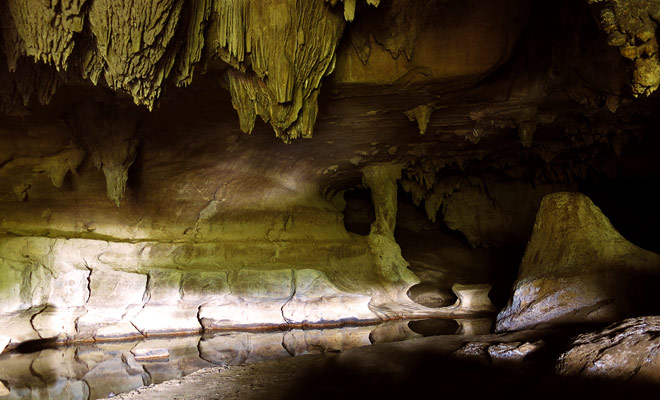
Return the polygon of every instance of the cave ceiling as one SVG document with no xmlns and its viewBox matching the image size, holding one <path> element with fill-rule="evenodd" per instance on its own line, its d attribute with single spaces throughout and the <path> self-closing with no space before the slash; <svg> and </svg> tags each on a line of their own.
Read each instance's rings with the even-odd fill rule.
<svg viewBox="0 0 660 400">
<path fill-rule="evenodd" d="M 408 0 L 280 1 L 217 0 L 128 2 L 99 0 L 48 1 L 10 0 L 0 3 L 0 204 L 4 230 L 40 231 L 58 207 L 84 203 L 90 213 L 111 215 L 136 231 L 145 215 L 170 215 L 174 221 L 199 219 L 207 209 L 255 209 L 317 202 L 319 193 L 330 201 L 335 194 L 362 184 L 362 170 L 370 165 L 386 163 L 402 167 L 401 185 L 433 220 L 443 198 L 463 185 L 474 185 L 491 178 L 569 184 L 589 176 L 636 173 L 649 166 L 634 151 L 648 151 L 649 145 L 638 145 L 655 119 L 660 68 L 656 31 L 660 8 L 657 2 L 640 0 L 568 2 L 510 0 L 413 2 Z M 48 229 L 94 232 L 77 221 L 50 224 Z M 43 213 L 38 216 L 28 204 L 43 204 Z"/>
</svg>

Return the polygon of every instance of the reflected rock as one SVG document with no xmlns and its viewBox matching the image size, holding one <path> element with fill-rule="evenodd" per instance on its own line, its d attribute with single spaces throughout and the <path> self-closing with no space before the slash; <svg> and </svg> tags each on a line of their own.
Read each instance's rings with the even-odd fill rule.
<svg viewBox="0 0 660 400">
<path fill-rule="evenodd" d="M 370 326 L 366 327 L 353 327 L 337 329 L 317 330 L 302 330 L 298 329 L 289 331 L 284 334 L 282 345 L 292 356 L 296 356 L 305 354 L 335 352 L 341 352 L 347 349 L 363 346 L 371 344 L 369 340 L 369 335 L 373 328 Z"/>
<path fill-rule="evenodd" d="M 277 359 L 291 356 L 283 346 L 283 332 L 274 332 L 258 333 L 240 332 L 236 333 L 217 334 L 211 337 L 202 339 L 199 344 L 200 357 L 205 360 L 217 365 L 229 365 L 248 364 L 257 362 Z"/>
<path fill-rule="evenodd" d="M 137 363 L 129 352 L 122 352 L 122 353 L 110 359 L 97 364 L 81 378 L 88 384 L 90 392 L 90 398 L 95 399 L 107 397 L 111 393 L 126 392 L 131 390 L 151 383 L 149 375 L 140 364 Z"/>
</svg>

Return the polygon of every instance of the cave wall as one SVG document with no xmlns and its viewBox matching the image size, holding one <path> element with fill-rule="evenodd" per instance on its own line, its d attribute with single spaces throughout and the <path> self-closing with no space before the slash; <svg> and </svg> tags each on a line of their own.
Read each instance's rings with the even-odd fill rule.
<svg viewBox="0 0 660 400">
<path fill-rule="evenodd" d="M 653 9 L 643 1 L 607 2 L 443 1 L 411 5 L 411 1 L 161 1 L 128 6 L 97 0 L 43 3 L 31 0 L 12 0 L 0 4 L 0 312 L 9 321 L 0 332 L 16 341 L 59 335 L 64 340 L 107 339 L 198 330 L 329 324 L 468 312 L 459 308 L 434 309 L 412 302 L 406 292 L 421 279 L 410 271 L 395 237 L 398 190 L 407 192 L 431 223 L 443 224 L 464 239 L 461 252 L 470 247 L 487 255 L 526 243 L 543 195 L 572 189 L 597 178 L 650 172 L 632 162 L 631 143 L 643 140 L 655 119 L 655 39 L 647 34 L 656 27 Z M 369 187 L 377 217 L 367 236 L 347 232 L 343 223 L 344 191 L 359 187 Z M 510 259 L 489 261 L 489 273 L 459 271 L 445 274 L 466 284 L 495 282 L 498 275 L 516 275 Z M 625 18 L 628 9 L 641 15 L 639 27 Z"/>
</svg>

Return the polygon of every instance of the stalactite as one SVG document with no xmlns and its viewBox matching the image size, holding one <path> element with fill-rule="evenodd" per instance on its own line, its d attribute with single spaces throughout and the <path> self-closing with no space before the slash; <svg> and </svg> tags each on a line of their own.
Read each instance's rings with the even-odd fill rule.
<svg viewBox="0 0 660 400">
<path fill-rule="evenodd" d="M 87 151 L 97 168 L 102 169 L 106 178 L 107 195 L 118 207 L 123 197 L 128 177 L 128 171 L 135 160 L 140 139 L 139 124 L 139 116 L 126 107 L 113 103 L 86 102 L 81 104 L 77 104 L 65 115 L 65 119 L 74 136 Z"/>
</svg>

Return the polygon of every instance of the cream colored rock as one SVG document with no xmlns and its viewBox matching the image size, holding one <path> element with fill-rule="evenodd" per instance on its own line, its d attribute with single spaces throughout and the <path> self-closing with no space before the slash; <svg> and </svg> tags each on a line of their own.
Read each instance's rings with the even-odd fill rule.
<svg viewBox="0 0 660 400">
<path fill-rule="evenodd" d="M 122 321 L 115 323 L 104 323 L 99 327 L 93 331 L 93 336 L 96 341 L 110 341 L 128 339 L 134 339 L 142 337 L 144 335 L 129 321 Z M 84 327 L 79 330 L 81 337 L 89 337 L 89 334 L 84 331 Z"/>
<path fill-rule="evenodd" d="M 37 376 L 42 377 L 46 382 L 55 381 L 62 378 L 73 380 L 77 380 L 87 372 L 88 366 L 83 362 L 77 358 L 76 351 L 76 347 L 67 346 L 57 347 L 57 348 L 41 350 L 36 358 L 31 362 L 30 368 Z"/>
<path fill-rule="evenodd" d="M 43 339 L 62 335 L 62 339 L 75 337 L 77 333 L 76 322 L 78 318 L 86 313 L 84 307 L 58 308 L 49 305 L 45 309 L 34 316 L 31 321 L 33 327 Z"/>
<path fill-rule="evenodd" d="M 6 336 L 0 336 L 0 354 L 3 352 L 9 343 L 11 339 L 10 337 Z"/>
<path fill-rule="evenodd" d="M 457 300 L 455 304 L 452 308 L 460 309 L 461 311 L 466 313 L 477 312 L 494 312 L 495 308 L 489 298 L 488 295 L 491 289 L 491 285 L 487 284 L 454 284 L 452 287 L 452 291 L 456 294 Z"/>
<path fill-rule="evenodd" d="M 0 383 L 0 396 L 6 396 L 10 394 L 10 390 L 1 382 Z"/>
<path fill-rule="evenodd" d="M 222 329 L 264 326 L 277 326 L 287 324 L 282 314 L 282 309 L 287 299 L 254 299 L 246 300 L 240 297 L 232 296 L 227 296 L 225 299 L 216 301 L 209 302 L 201 306 L 198 315 L 204 329 Z"/>
<path fill-rule="evenodd" d="M 496 331 L 517 330 L 568 323 L 595 322 L 611 322 L 654 305 L 657 300 L 652 285 L 660 275 L 660 256 L 635 246 L 620 235 L 590 199 L 580 193 L 555 193 L 544 198 L 535 222 L 534 231 L 525 251 L 510 303 L 497 317 Z"/>
<path fill-rule="evenodd" d="M 325 274 L 317 270 L 305 269 L 295 271 L 295 294 L 282 308 L 282 314 L 285 320 L 289 323 L 327 323 L 350 320 L 374 320 L 378 318 L 369 308 L 370 296 L 346 293 L 341 291 L 335 286 L 331 284 Z"/>
<path fill-rule="evenodd" d="M 351 348 L 370 345 L 370 333 L 374 327 L 366 326 L 364 327 L 350 327 L 338 329 L 327 329 L 323 330 L 319 329 L 305 330 L 297 329 L 285 332 L 282 341 L 282 345 L 292 356 L 296 356 L 306 354 L 336 352 L 341 352 Z"/>
<path fill-rule="evenodd" d="M 9 336 L 11 339 L 10 343 L 12 347 L 23 341 L 29 340 L 40 339 L 39 335 L 34 329 L 30 322 L 32 317 L 43 309 L 43 308 L 32 309 L 10 313 L 0 314 L 0 318 L 2 318 L 2 322 L 0 325 L 0 335 L 5 336 Z"/>
<path fill-rule="evenodd" d="M 141 365 L 135 362 L 130 352 L 123 352 L 123 357 L 114 357 L 97 364 L 92 367 L 81 379 L 89 384 L 90 399 L 107 398 L 110 393 L 125 392 L 143 386 L 151 384 L 149 376 Z"/>
<path fill-rule="evenodd" d="M 230 283 L 231 294 L 220 300 L 214 300 L 202 306 L 199 311 L 199 317 L 204 328 L 221 328 L 257 325 L 278 325 L 287 323 L 282 314 L 282 308 L 295 292 L 295 283 L 293 279 L 293 271 L 289 269 L 275 270 L 257 270 L 245 269 L 239 271 L 235 280 Z"/>
<path fill-rule="evenodd" d="M 131 321 L 134 326 L 143 334 L 199 332 L 202 328 L 197 317 L 199 303 L 184 303 L 182 287 L 182 272 L 175 270 L 153 270 L 149 272 L 148 286 L 147 290 L 149 299 L 145 305 Z"/>
<path fill-rule="evenodd" d="M 186 307 L 175 304 L 172 305 L 146 305 L 131 321 L 132 325 L 144 335 L 149 335 L 175 333 L 179 334 L 184 333 L 196 333 L 201 331 L 202 327 L 197 317 L 198 307 Z"/>
<path fill-rule="evenodd" d="M 219 334 L 207 339 L 201 340 L 198 346 L 201 358 L 217 365 L 234 365 L 247 363 L 251 363 L 291 356 L 282 344 L 284 332 L 247 333 L 249 332 L 237 333 L 233 333 Z"/>
<path fill-rule="evenodd" d="M 93 330 L 105 324 L 123 322 L 117 326 L 132 326 L 129 321 L 140 311 L 146 300 L 147 278 L 145 274 L 132 273 L 110 270 L 94 269 L 90 277 L 90 297 L 86 305 L 87 313 L 78 319 L 78 328 L 81 333 L 91 329 Z M 124 329 L 105 329 L 106 334 L 111 335 L 118 334 Z M 129 332 L 136 328 L 131 328 Z"/>
</svg>

